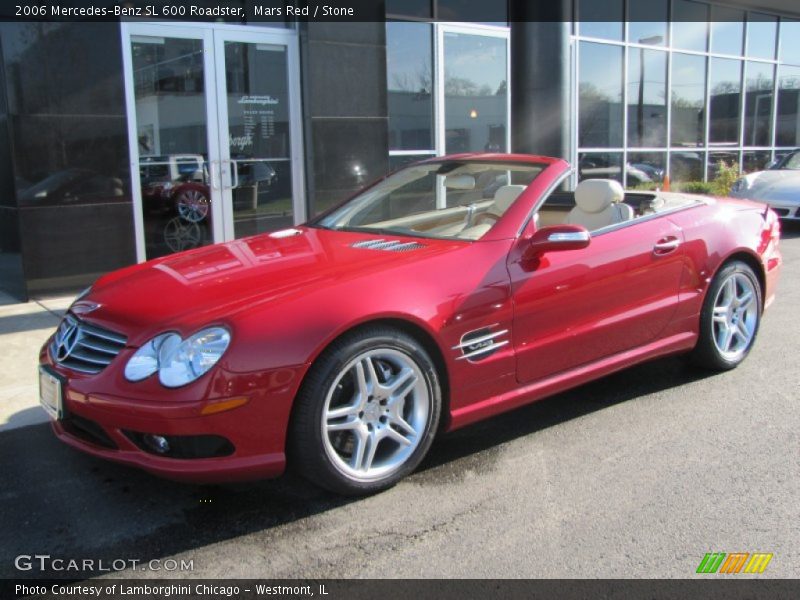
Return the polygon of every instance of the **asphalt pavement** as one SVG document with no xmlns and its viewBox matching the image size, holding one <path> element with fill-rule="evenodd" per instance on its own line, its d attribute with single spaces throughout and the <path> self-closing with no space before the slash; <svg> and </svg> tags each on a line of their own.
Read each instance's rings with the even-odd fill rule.
<svg viewBox="0 0 800 600">
<path fill-rule="evenodd" d="M 775 555 L 762 577 L 800 578 L 800 324 L 800 227 L 787 226 L 782 244 L 785 263 L 777 301 L 766 313 L 757 343 L 748 360 L 732 373 L 710 374 L 690 368 L 677 357 L 644 364 L 438 439 L 420 470 L 386 493 L 363 499 L 344 499 L 328 494 L 291 475 L 278 480 L 232 486 L 191 486 L 169 482 L 83 455 L 55 441 L 46 423 L 0 431 L 0 577 L 35 576 L 37 571 L 20 572 L 14 568 L 15 556 L 42 553 L 61 558 L 119 560 L 181 559 L 192 562 L 193 570 L 170 576 L 219 577 L 489 577 L 691 577 L 706 552 L 769 552 Z M 163 577 L 165 572 L 123 571 L 124 576 Z"/>
</svg>

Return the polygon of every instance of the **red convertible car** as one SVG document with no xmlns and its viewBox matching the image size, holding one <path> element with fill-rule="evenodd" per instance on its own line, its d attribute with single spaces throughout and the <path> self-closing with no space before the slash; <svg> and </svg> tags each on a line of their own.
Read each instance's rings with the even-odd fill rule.
<svg viewBox="0 0 800 600">
<path fill-rule="evenodd" d="M 571 169 L 564 160 L 528 155 L 474 154 L 447 156 L 411 165 L 382 178 L 348 201 L 302 226 L 164 257 L 105 275 L 78 298 L 40 354 L 41 399 L 59 439 L 85 452 L 172 478 L 194 481 L 228 481 L 278 476 L 288 463 L 320 485 L 345 494 L 369 493 L 389 487 L 420 464 L 435 436 L 656 357 L 686 352 L 695 363 L 717 371 L 738 366 L 752 348 L 764 308 L 773 300 L 780 265 L 778 217 L 767 207 L 744 201 L 655 192 L 626 193 L 614 180 L 587 179 L 572 192 L 561 191 Z"/>
</svg>

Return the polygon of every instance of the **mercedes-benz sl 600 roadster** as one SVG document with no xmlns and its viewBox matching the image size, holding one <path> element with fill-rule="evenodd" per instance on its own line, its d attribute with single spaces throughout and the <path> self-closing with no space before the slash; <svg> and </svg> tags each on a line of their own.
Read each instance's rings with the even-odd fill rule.
<svg viewBox="0 0 800 600">
<path fill-rule="evenodd" d="M 40 396 L 58 439 L 85 452 L 172 478 L 191 481 L 231 481 L 277 476 L 289 465 L 320 485 L 344 494 L 371 493 L 392 485 L 417 467 L 438 435 L 656 357 L 682 353 L 701 367 L 720 370 L 735 368 L 753 348 L 763 311 L 773 299 L 781 263 L 779 220 L 770 208 L 746 201 L 657 192 L 625 192 L 615 180 L 585 179 L 566 192 L 572 171 L 564 160 L 530 155 L 472 154 L 442 157 L 405 167 L 375 182 L 349 200 L 301 226 L 175 254 L 107 274 L 78 297 L 40 353 Z"/>
</svg>

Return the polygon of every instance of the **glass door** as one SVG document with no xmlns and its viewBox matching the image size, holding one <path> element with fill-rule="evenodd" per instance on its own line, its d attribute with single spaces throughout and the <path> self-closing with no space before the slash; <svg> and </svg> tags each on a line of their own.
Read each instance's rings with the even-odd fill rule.
<svg viewBox="0 0 800 600">
<path fill-rule="evenodd" d="M 226 239 L 238 238 L 287 227 L 305 220 L 305 205 L 302 189 L 300 115 L 295 113 L 300 104 L 297 92 L 299 88 L 295 32 L 272 32 L 225 29 L 215 31 L 215 57 L 218 76 L 219 138 L 221 146 L 223 203 Z"/>
<path fill-rule="evenodd" d="M 142 261 L 208 244 L 284 228 L 305 220 L 297 38 L 295 31 L 216 24 L 166 25 L 155 23 L 123 23 L 122 30 L 130 152 L 134 180 L 133 191 L 138 261 Z"/>
<path fill-rule="evenodd" d="M 128 23 L 124 56 L 127 84 L 128 122 L 132 163 L 133 186 L 138 260 L 146 260 L 211 243 L 222 238 L 222 196 L 215 170 L 220 161 L 217 129 L 208 125 L 216 121 L 216 85 L 211 50 L 211 31 L 197 28 Z"/>
</svg>

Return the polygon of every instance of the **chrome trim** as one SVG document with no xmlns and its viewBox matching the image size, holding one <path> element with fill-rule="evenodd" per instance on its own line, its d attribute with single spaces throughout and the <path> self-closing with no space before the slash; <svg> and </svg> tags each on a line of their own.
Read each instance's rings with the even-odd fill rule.
<svg viewBox="0 0 800 600">
<path fill-rule="evenodd" d="M 704 205 L 709 205 L 709 202 L 701 198 L 692 197 L 697 202 L 679 206 L 669 209 L 646 215 L 629 220 L 613 224 L 590 232 L 593 238 L 595 237 L 634 225 L 652 220 L 687 210 L 697 208 Z"/>
<path fill-rule="evenodd" d="M 500 342 L 491 344 L 482 348 L 476 350 L 472 352 L 459 356 L 454 360 L 462 360 L 466 359 L 468 360 L 486 353 L 497 349 L 510 343 L 508 340 L 505 340 Z"/>
<path fill-rule="evenodd" d="M 677 249 L 681 245 L 681 241 L 679 239 L 675 239 L 669 241 L 657 243 L 654 246 L 654 251 L 665 250 L 670 250 Z"/>
<path fill-rule="evenodd" d="M 553 233 L 548 236 L 548 242 L 558 243 L 577 242 L 582 242 L 589 241 L 591 237 L 589 231 L 577 231 L 575 232 L 559 232 Z"/>
<path fill-rule="evenodd" d="M 576 172 L 575 168 L 570 166 L 567 171 L 561 174 L 545 191 L 540 198 L 531 209 L 529 213 L 523 221 L 522 224 L 518 230 L 516 237 L 520 237 L 524 232 L 529 223 L 534 217 L 534 216 L 544 204 L 552 193 L 568 178 L 572 176 Z"/>
<path fill-rule="evenodd" d="M 49 348 L 50 356 L 55 363 L 74 371 L 89 374 L 96 374 L 102 371 L 119 353 L 127 343 L 126 337 L 98 326 L 89 324 L 81 320 L 71 313 L 67 313 L 57 329 Z"/>
<path fill-rule="evenodd" d="M 487 341 L 492 340 L 497 337 L 504 334 L 508 333 L 508 329 L 493 333 L 476 338 L 470 340 L 466 342 L 463 341 L 463 335 L 462 338 L 462 342 L 455 346 L 451 348 L 454 350 L 462 350 L 467 347 Z M 481 328 L 483 329 L 487 329 L 491 327 Z"/>
<path fill-rule="evenodd" d="M 509 333 L 509 329 L 505 329 L 491 333 L 491 329 L 499 326 L 499 322 L 472 330 L 463 334 L 458 344 L 450 349 L 462 352 L 455 360 L 466 360 L 471 361 L 480 357 L 485 354 L 489 354 L 510 343 L 509 340 L 495 341 L 495 339 L 500 337 Z M 486 333 L 470 339 L 464 339 L 476 333 L 486 331 L 490 331 L 490 333 Z M 479 348 L 472 350 L 467 349 L 480 344 L 487 344 Z"/>
<path fill-rule="evenodd" d="M 353 248 L 402 252 L 425 247 L 425 245 L 418 242 L 402 242 L 399 240 L 386 240 L 383 238 L 378 239 L 361 241 L 350 244 Z"/>
</svg>

